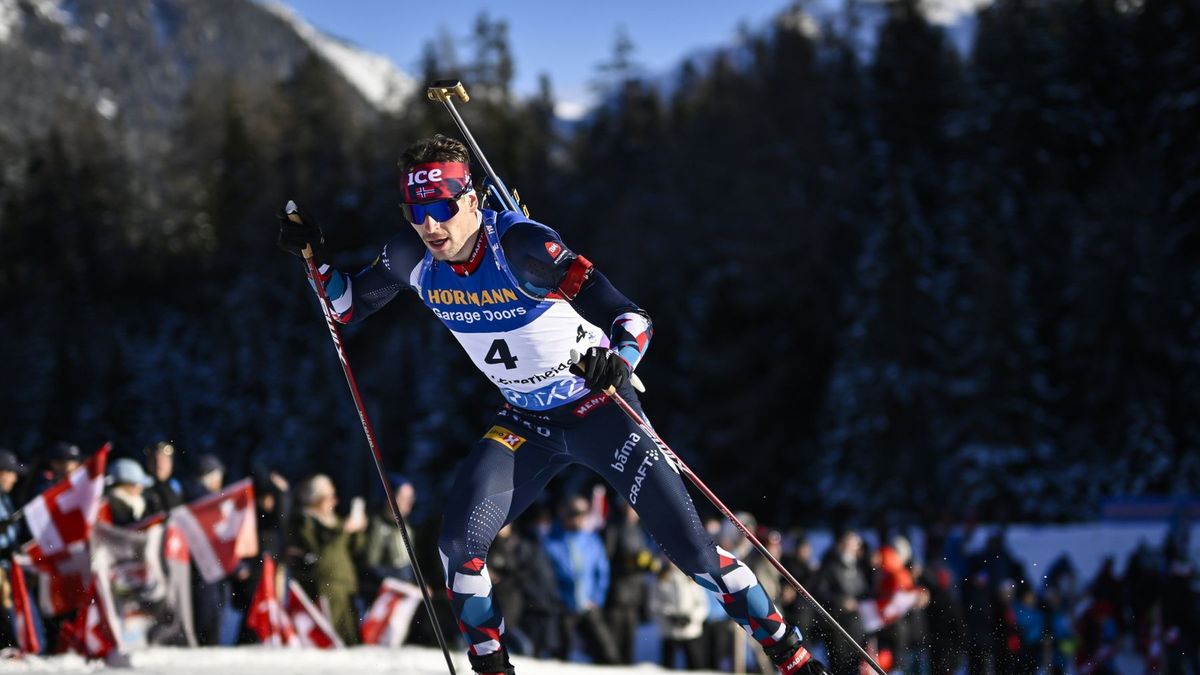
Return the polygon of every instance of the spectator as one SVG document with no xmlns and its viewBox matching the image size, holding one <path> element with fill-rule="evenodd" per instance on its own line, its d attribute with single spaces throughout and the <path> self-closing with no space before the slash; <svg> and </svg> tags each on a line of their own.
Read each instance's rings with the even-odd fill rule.
<svg viewBox="0 0 1200 675">
<path fill-rule="evenodd" d="M 154 483 L 146 490 L 147 515 L 166 512 L 184 503 L 182 483 L 173 477 L 175 448 L 170 441 L 162 441 L 145 448 L 146 466 Z"/>
<path fill-rule="evenodd" d="M 183 498 L 185 502 L 191 502 L 209 495 L 219 493 L 224 483 L 225 468 L 222 462 L 213 454 L 202 454 L 196 460 L 191 480 L 184 483 L 183 488 Z"/>
<path fill-rule="evenodd" d="M 17 547 L 18 527 L 9 520 L 15 511 L 11 497 L 11 493 L 19 476 L 25 473 L 25 468 L 17 459 L 14 453 L 8 450 L 0 450 L 0 589 L 12 589 L 9 579 L 11 555 Z M 15 635 L 12 631 L 11 605 L 4 596 L 9 593 L 0 593 L 0 649 L 17 645 Z"/>
<path fill-rule="evenodd" d="M 775 602 L 782 610 L 781 600 L 782 590 L 785 584 L 780 573 L 765 556 L 757 555 L 748 555 L 745 560 L 747 565 L 755 574 L 768 598 Z M 782 534 L 776 530 L 769 530 L 759 536 L 760 541 L 771 555 L 778 561 L 783 555 Z M 773 673 L 777 671 L 759 643 L 751 640 L 750 647 L 761 673 Z"/>
<path fill-rule="evenodd" d="M 149 514 L 145 489 L 153 485 L 153 481 L 135 460 L 124 458 L 113 461 L 109 468 L 109 475 L 106 482 L 110 485 L 108 493 L 110 514 L 113 526 L 129 526 L 141 520 Z"/>
<path fill-rule="evenodd" d="M 270 556 L 276 561 L 280 560 L 285 548 L 285 529 L 290 505 L 288 500 L 290 486 L 287 480 L 278 473 L 264 466 L 258 465 L 251 471 L 258 517 L 258 532 L 260 548 L 260 557 Z"/>
<path fill-rule="evenodd" d="M 369 594 L 373 596 L 384 578 L 393 577 L 410 582 L 415 581 L 411 561 L 397 522 L 389 505 L 385 503 L 371 516 L 366 532 L 364 562 Z M 393 496 L 396 507 L 407 522 L 415 503 L 416 495 L 414 486 L 406 479 L 396 480 Z M 408 524 L 407 535 L 410 543 L 416 540 L 412 527 Z"/>
<path fill-rule="evenodd" d="M 1194 563 L 1190 558 L 1184 530 L 1170 533 L 1164 547 L 1166 569 L 1163 584 L 1162 614 L 1166 671 L 1168 675 L 1183 674 L 1188 667 L 1193 675 L 1200 674 L 1200 658 L 1197 653 L 1200 630 L 1200 595 L 1197 591 L 1197 576 Z"/>
<path fill-rule="evenodd" d="M 1015 619 L 1019 640 L 1018 673 L 1035 673 L 1041 671 L 1047 644 L 1048 628 L 1046 624 L 1047 615 L 1039 604 L 1036 593 L 1032 587 L 1026 586 L 1019 590 L 1019 596 L 1014 608 L 1015 612 Z"/>
<path fill-rule="evenodd" d="M 543 545 L 553 565 L 561 599 L 565 608 L 562 618 L 561 645 L 557 656 L 564 661 L 568 658 L 573 635 L 577 632 L 582 636 L 587 653 L 595 663 L 616 664 L 618 657 L 613 638 L 601 614 L 610 581 L 610 569 L 603 542 L 597 533 L 587 530 L 583 526 L 589 514 L 589 505 L 585 498 L 577 496 L 568 499 L 560 507 L 559 522 L 544 539 Z"/>
<path fill-rule="evenodd" d="M 619 663 L 632 664 L 636 631 L 646 613 L 647 593 L 650 574 L 662 568 L 659 560 L 652 550 L 647 536 L 639 521 L 637 513 L 627 501 L 620 500 L 615 511 L 615 517 L 605 532 L 605 546 L 611 567 L 611 582 L 605 610 L 617 649 Z"/>
<path fill-rule="evenodd" d="M 237 639 L 237 644 L 252 644 L 260 642 L 257 634 L 249 627 L 244 624 L 260 582 L 264 559 L 269 558 L 276 562 L 280 561 L 284 548 L 284 533 L 288 483 L 282 476 L 261 465 L 255 465 L 252 470 L 251 475 L 254 491 L 256 512 L 258 517 L 257 530 L 259 545 L 259 554 L 256 558 L 242 560 L 231 579 L 232 589 L 232 607 L 242 615 L 243 620 Z M 283 571 L 281 566 L 276 566 L 276 581 Z"/>
<path fill-rule="evenodd" d="M 895 536 L 891 543 L 880 547 L 875 556 L 877 573 L 875 597 L 879 607 L 883 608 L 885 625 L 880 631 L 878 638 L 880 660 L 895 664 L 895 668 L 903 672 L 912 671 L 915 660 L 909 649 L 912 630 L 913 609 L 923 609 L 928 602 L 928 591 L 918 587 L 907 565 L 911 558 L 911 546 L 903 536 Z"/>
<path fill-rule="evenodd" d="M 1019 658 L 1021 649 L 1021 643 L 1016 613 L 1016 599 L 1017 583 L 1007 580 L 996 591 L 992 630 L 991 634 L 992 646 L 992 658 L 996 675 L 1018 675 L 1024 672 L 1020 668 Z"/>
<path fill-rule="evenodd" d="M 73 470 L 82 464 L 84 457 L 82 452 L 78 445 L 66 442 L 56 442 L 48 451 L 46 457 L 49 469 L 42 472 L 35 483 L 32 491 L 32 495 L 40 494 L 66 476 Z"/>
<path fill-rule="evenodd" d="M 863 550 L 862 538 L 853 530 L 844 530 L 836 536 L 835 543 L 824 556 L 817 574 L 814 593 L 833 617 L 859 645 L 864 642 L 865 637 L 858 611 L 858 601 L 869 592 L 869 584 L 860 567 L 859 558 Z M 830 671 L 837 673 L 857 672 L 861 656 L 840 636 L 826 632 L 824 641 L 829 654 Z"/>
<path fill-rule="evenodd" d="M 662 646 L 661 664 L 664 668 L 674 669 L 677 651 L 682 649 L 687 670 L 699 670 L 705 668 L 705 662 L 702 635 L 704 622 L 709 610 L 708 593 L 676 567 L 668 563 L 659 573 L 655 582 L 650 588 L 648 600 L 649 610 L 658 623 Z"/>
<path fill-rule="evenodd" d="M 554 567 L 541 543 L 537 528 L 538 523 L 534 520 L 534 526 L 514 543 L 521 572 L 517 578 L 521 585 L 523 605 L 521 629 L 529 637 L 530 656 L 547 657 L 559 653 L 563 639 L 561 632 L 564 607 L 558 591 L 558 583 Z"/>
<path fill-rule="evenodd" d="M 925 612 L 928 629 L 928 651 L 931 675 L 951 675 L 958 671 L 966 631 L 960 593 L 954 572 L 943 552 L 945 543 L 941 538 L 931 538 L 926 542 L 927 562 L 920 575 L 920 584 L 929 590 L 930 600 Z"/>
<path fill-rule="evenodd" d="M 325 475 L 317 474 L 300 485 L 296 498 L 302 510 L 292 518 L 289 534 L 288 558 L 293 561 L 291 569 L 300 584 L 315 602 L 325 602 L 334 629 L 347 645 L 358 644 L 358 624 L 354 598 L 358 590 L 358 577 L 353 560 L 362 551 L 367 520 L 364 514 L 352 511 L 351 517 L 342 521 L 336 514 L 337 495 L 332 481 Z"/>
<path fill-rule="evenodd" d="M 811 543 L 805 534 L 801 532 L 796 534 L 795 539 L 789 553 L 782 558 L 781 562 L 791 575 L 806 589 L 812 588 L 816 570 Z M 804 634 L 809 632 L 816 613 L 809 601 L 801 596 L 790 584 L 783 584 L 780 593 L 780 605 L 788 622 L 798 626 Z"/>
<path fill-rule="evenodd" d="M 193 609 L 195 635 L 199 644 L 203 646 L 217 645 L 220 641 L 223 609 L 231 603 L 232 586 L 230 580 L 224 579 L 212 583 L 206 582 L 193 565 L 192 575 Z M 184 483 L 184 500 L 190 502 L 219 493 L 223 486 L 224 466 L 216 457 L 210 454 L 205 454 L 197 458 L 192 479 Z"/>
<path fill-rule="evenodd" d="M 488 552 L 487 567 L 493 586 L 494 599 L 503 611 L 506 625 L 506 635 L 513 652 L 529 656 L 534 647 L 523 628 L 524 624 L 526 599 L 522 581 L 526 572 L 523 568 L 522 554 L 523 542 L 511 523 L 500 529 Z"/>
<path fill-rule="evenodd" d="M 1160 572 L 1160 566 L 1149 546 L 1143 540 L 1129 557 L 1122 582 L 1125 592 L 1126 605 L 1131 621 L 1131 627 L 1137 652 L 1144 658 L 1150 657 L 1152 637 L 1156 627 L 1156 610 L 1161 601 L 1162 576 Z"/>
<path fill-rule="evenodd" d="M 17 547 L 19 527 L 10 520 L 15 510 L 11 494 L 18 478 L 26 473 L 26 468 L 17 458 L 14 453 L 8 450 L 0 450 L 0 560 L 8 561 Z"/>
</svg>

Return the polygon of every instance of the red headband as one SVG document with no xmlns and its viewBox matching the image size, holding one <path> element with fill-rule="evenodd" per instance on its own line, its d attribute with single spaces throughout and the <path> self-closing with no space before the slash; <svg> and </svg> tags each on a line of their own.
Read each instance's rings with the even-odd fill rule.
<svg viewBox="0 0 1200 675">
<path fill-rule="evenodd" d="M 404 203 L 415 204 L 438 200 L 455 198 L 461 195 L 471 184 L 468 164 L 461 162 L 428 162 L 413 166 L 402 176 L 401 185 Z"/>
</svg>

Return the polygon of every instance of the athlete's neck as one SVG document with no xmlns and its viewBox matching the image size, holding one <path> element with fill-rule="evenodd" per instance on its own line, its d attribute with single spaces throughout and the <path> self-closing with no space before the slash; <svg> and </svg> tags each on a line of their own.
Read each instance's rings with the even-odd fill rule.
<svg viewBox="0 0 1200 675">
<path fill-rule="evenodd" d="M 482 227 L 478 227 L 469 243 L 463 250 L 471 251 L 463 260 L 460 255 L 460 259 L 455 261 L 448 261 L 454 272 L 460 276 L 466 276 L 474 272 L 479 266 L 484 256 L 484 236 Z M 480 213 L 480 223 L 483 217 Z"/>
<path fill-rule="evenodd" d="M 477 228 L 474 233 L 468 244 L 461 249 L 462 254 L 456 258 L 446 261 L 452 264 L 467 264 L 475 257 L 479 250 L 480 237 L 482 233 L 482 215 L 481 211 L 477 211 Z"/>
</svg>

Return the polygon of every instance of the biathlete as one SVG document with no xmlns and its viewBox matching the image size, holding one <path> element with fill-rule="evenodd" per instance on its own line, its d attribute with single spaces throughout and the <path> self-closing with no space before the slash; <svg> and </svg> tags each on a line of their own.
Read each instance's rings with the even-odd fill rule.
<svg viewBox="0 0 1200 675">
<path fill-rule="evenodd" d="M 715 544 L 703 527 L 677 468 L 604 392 L 611 386 L 642 414 L 630 377 L 645 353 L 653 330 L 649 316 L 612 285 L 586 258 L 571 251 L 555 231 L 516 212 L 484 210 L 470 179 L 468 149 L 458 141 L 438 134 L 411 145 L 401 157 L 402 212 L 424 247 L 418 246 L 408 231 L 393 236 L 373 263 L 352 276 L 331 268 L 317 221 L 300 214 L 300 224 L 280 213 L 279 247 L 298 256 L 310 244 L 335 317 L 343 323 L 362 320 L 404 291 L 412 291 L 444 323 L 480 370 L 498 387 L 506 402 L 458 471 L 445 508 L 438 545 L 453 609 L 468 644 L 469 661 L 476 673 L 514 674 L 505 645 L 504 625 L 486 566 L 488 550 L 499 529 L 519 516 L 562 468 L 578 462 L 598 473 L 636 509 L 645 527 L 671 562 L 719 599 L 726 612 L 758 641 L 783 673 L 823 674 L 827 670 L 802 646 L 799 628 L 788 626 L 747 565 Z M 569 358 L 573 349 L 582 354 L 577 375 Z"/>
</svg>

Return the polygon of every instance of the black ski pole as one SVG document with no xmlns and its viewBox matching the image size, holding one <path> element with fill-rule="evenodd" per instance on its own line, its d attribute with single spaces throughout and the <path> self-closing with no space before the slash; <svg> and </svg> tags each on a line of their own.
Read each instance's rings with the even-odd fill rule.
<svg viewBox="0 0 1200 675">
<path fill-rule="evenodd" d="M 611 397 L 628 417 L 650 438 L 669 460 L 675 462 L 681 473 L 689 479 L 722 514 L 730 521 L 800 595 L 806 598 L 825 620 L 840 633 L 842 637 L 856 648 L 860 654 L 879 675 L 888 675 L 882 668 L 866 651 L 820 604 L 787 569 L 707 486 L 653 430 L 613 387 L 609 387 L 605 393 Z M 571 350 L 571 363 L 578 365 L 581 356 L 577 351 Z"/>
<path fill-rule="evenodd" d="M 427 98 L 432 101 L 441 102 L 452 117 L 470 148 L 484 169 L 496 191 L 499 199 L 506 210 L 528 213 L 519 203 L 517 196 L 507 188 L 492 167 L 454 105 L 453 98 L 457 97 L 464 102 L 469 101 L 469 95 L 460 80 L 439 80 L 432 83 L 427 89 Z"/>
<path fill-rule="evenodd" d="M 443 652 L 450 674 L 457 675 L 450 654 L 433 606 L 432 601 L 413 546 L 408 535 L 406 522 L 395 502 L 393 490 L 384 470 L 382 456 L 350 366 L 337 323 L 333 316 L 328 297 L 315 262 L 311 245 L 306 245 L 302 252 L 315 291 L 317 295 L 333 342 L 349 388 L 380 479 L 383 484 L 392 515 L 397 524 L 428 614 L 437 640 Z M 295 202 L 289 200 L 285 209 L 289 219 L 297 223 L 302 223 Z"/>
</svg>

